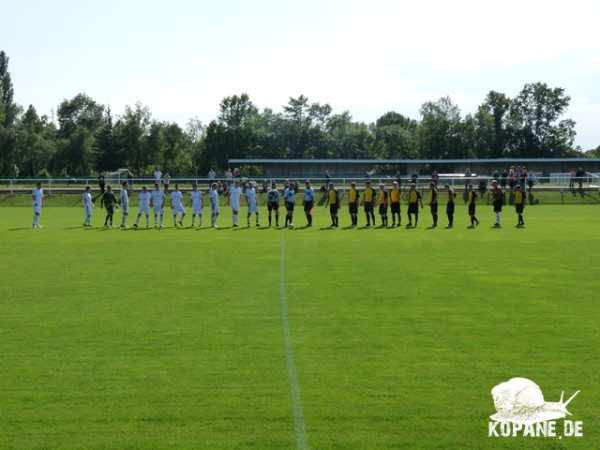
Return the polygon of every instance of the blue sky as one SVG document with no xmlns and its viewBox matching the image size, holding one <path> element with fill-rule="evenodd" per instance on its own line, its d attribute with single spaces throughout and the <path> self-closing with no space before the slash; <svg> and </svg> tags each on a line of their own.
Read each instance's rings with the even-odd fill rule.
<svg viewBox="0 0 600 450">
<path fill-rule="evenodd" d="M 355 121 L 371 122 L 391 110 L 418 120 L 421 104 L 448 95 L 464 114 L 473 113 L 491 89 L 514 98 L 526 83 L 542 81 L 553 87 L 562 87 L 572 99 L 566 117 L 576 120 L 577 144 L 585 150 L 600 146 L 600 42 L 595 31 L 600 11 L 600 3 L 591 0 L 551 1 L 530 0 L 495 2 L 463 0 L 387 1 L 321 0 L 285 1 L 196 0 L 146 1 L 3 0 L 0 49 L 8 53 L 16 103 L 35 106 L 39 114 L 48 114 L 64 100 L 84 92 L 101 104 L 109 105 L 116 116 L 137 102 L 149 107 L 155 119 L 184 124 L 194 116 L 206 124 L 218 115 L 219 102 L 226 96 L 247 92 L 258 108 L 271 108 L 279 113 L 290 97 L 307 96 L 311 102 L 329 103 L 335 112 L 349 111 Z"/>
</svg>

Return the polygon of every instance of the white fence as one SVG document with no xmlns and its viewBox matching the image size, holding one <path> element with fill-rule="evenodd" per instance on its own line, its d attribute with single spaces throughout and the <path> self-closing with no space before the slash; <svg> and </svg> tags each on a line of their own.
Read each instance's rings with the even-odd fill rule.
<svg viewBox="0 0 600 450">
<path fill-rule="evenodd" d="M 47 193 L 51 194 L 55 191 L 66 192 L 83 190 L 88 184 L 94 189 L 99 188 L 99 181 L 96 177 L 82 178 L 0 178 L 0 192 L 12 195 L 30 191 L 37 182 L 42 182 L 43 186 Z M 580 179 L 572 179 L 569 173 L 553 173 L 548 177 L 536 177 L 535 186 L 559 189 L 567 189 L 578 188 L 581 181 L 581 187 L 600 190 L 600 173 L 587 173 Z M 355 182 L 360 189 L 366 181 L 366 177 L 311 178 L 311 184 L 317 189 L 332 181 L 337 188 L 346 191 L 349 187 L 351 182 Z M 214 181 L 225 182 L 230 184 L 234 181 L 223 178 L 211 179 L 200 177 L 175 177 L 170 179 L 169 185 L 179 184 L 183 190 L 188 190 L 194 182 L 205 189 Z M 441 176 L 438 181 L 438 186 L 448 184 L 454 187 L 464 187 L 467 181 L 463 174 Z M 283 177 L 253 178 L 260 190 L 270 186 L 274 181 L 280 189 L 287 178 Z M 156 181 L 153 177 L 146 178 L 133 178 L 131 189 L 140 189 L 143 184 L 151 189 Z M 374 176 L 369 179 L 372 185 L 376 186 L 382 183 L 390 185 L 396 178 L 385 176 Z M 492 179 L 490 176 L 472 176 L 469 180 L 476 187 L 483 182 L 489 185 Z M 126 178 L 119 176 L 105 178 L 105 185 L 119 186 Z M 420 175 L 416 181 L 420 187 L 427 188 L 431 178 L 425 175 Z M 410 177 L 402 177 L 401 181 L 403 189 L 413 181 Z M 301 177 L 288 178 L 299 181 L 302 188 L 306 179 Z M 249 179 L 244 177 L 237 180 L 246 181 Z M 508 180 L 501 180 L 499 182 L 508 184 Z"/>
</svg>

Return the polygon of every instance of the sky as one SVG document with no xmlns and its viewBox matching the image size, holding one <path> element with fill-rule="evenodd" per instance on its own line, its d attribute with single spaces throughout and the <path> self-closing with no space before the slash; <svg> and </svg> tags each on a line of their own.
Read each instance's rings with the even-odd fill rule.
<svg viewBox="0 0 600 450">
<path fill-rule="evenodd" d="M 586 151 L 600 145 L 600 41 L 596 33 L 600 4 L 597 0 L 507 0 L 500 2 L 461 0 L 360 0 L 166 0 L 1 0 L 0 50 L 6 51 L 15 94 L 14 101 L 26 108 L 32 104 L 40 115 L 51 115 L 62 101 L 83 92 L 99 103 L 110 107 L 114 117 L 138 102 L 149 108 L 155 120 L 179 123 L 183 128 L 192 117 L 206 124 L 217 118 L 222 98 L 246 93 L 259 109 L 269 108 L 280 113 L 291 97 L 306 96 L 310 103 L 330 104 L 334 113 L 349 112 L 354 121 L 371 123 L 390 110 L 419 121 L 421 105 L 448 95 L 464 116 L 475 112 L 490 91 L 501 92 L 514 99 L 527 83 L 543 82 L 552 88 L 563 88 L 572 101 L 564 117 L 576 120 L 576 144 Z"/>
</svg>

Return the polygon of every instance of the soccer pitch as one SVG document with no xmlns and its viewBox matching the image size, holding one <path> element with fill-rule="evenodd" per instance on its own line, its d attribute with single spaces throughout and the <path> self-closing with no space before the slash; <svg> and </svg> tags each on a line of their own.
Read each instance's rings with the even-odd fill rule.
<svg viewBox="0 0 600 450">
<path fill-rule="evenodd" d="M 428 210 L 423 208 L 417 229 L 365 229 L 362 210 L 358 229 L 350 229 L 346 207 L 340 213 L 340 228 L 330 230 L 328 209 L 316 208 L 314 226 L 306 229 L 302 210 L 295 211 L 295 229 L 246 228 L 244 206 L 239 228 L 231 228 L 230 208 L 222 206 L 218 229 L 210 229 L 206 207 L 203 229 L 174 229 L 166 215 L 166 229 L 104 229 L 101 209 L 94 210 L 94 228 L 83 228 L 81 207 L 47 207 L 41 215 L 42 229 L 31 229 L 31 207 L 0 207 L 1 274 L 0 293 L 0 448 L 262 449 L 597 448 L 600 441 L 599 282 L 600 246 L 597 205 L 528 206 L 525 210 L 526 229 L 517 229 L 514 208 L 504 208 L 502 229 L 493 229 L 492 206 L 478 205 L 479 228 L 469 229 L 466 207 L 457 205 L 454 229 L 444 229 L 445 215 L 440 210 L 440 227 L 431 230 Z M 490 389 L 512 377 L 526 377 L 539 384 L 546 401 L 557 402 L 563 390 L 566 398 L 582 390 L 568 407 L 568 420 L 583 422 L 583 437 L 490 437 L 488 425 L 495 410 Z M 562 419 L 556 421 L 559 436 L 564 428 Z M 266 224 L 266 211 L 261 207 L 261 223 Z M 130 227 L 138 209 L 133 208 Z"/>
</svg>

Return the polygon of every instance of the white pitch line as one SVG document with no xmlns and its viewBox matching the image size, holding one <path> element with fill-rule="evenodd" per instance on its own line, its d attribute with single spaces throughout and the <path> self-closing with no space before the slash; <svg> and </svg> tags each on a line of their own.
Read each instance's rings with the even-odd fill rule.
<svg viewBox="0 0 600 450">
<path fill-rule="evenodd" d="M 279 278 L 281 307 L 281 313 L 285 352 L 293 411 L 294 422 L 296 437 L 296 445 L 299 450 L 307 450 L 309 449 L 307 436 L 305 426 L 299 386 L 292 346 L 291 341 L 291 336 L 288 318 L 288 310 L 285 283 L 285 267 L 284 263 L 285 257 L 285 236 L 286 232 L 282 230 L 280 262 Z"/>
</svg>

